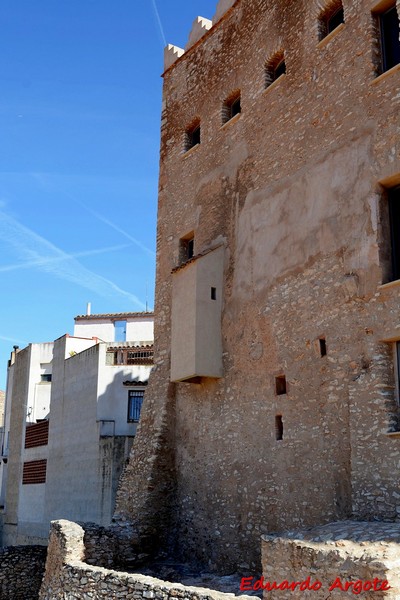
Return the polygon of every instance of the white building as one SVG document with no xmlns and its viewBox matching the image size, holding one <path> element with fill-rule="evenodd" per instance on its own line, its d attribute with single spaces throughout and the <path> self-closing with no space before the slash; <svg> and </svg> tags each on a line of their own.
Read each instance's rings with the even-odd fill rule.
<svg viewBox="0 0 400 600">
<path fill-rule="evenodd" d="M 13 351 L 9 365 L 6 398 L 6 433 L 2 456 L 7 472 L 2 485 L 5 506 L 3 518 L 3 545 L 46 543 L 50 521 L 59 518 L 94 522 L 105 525 L 111 520 L 118 480 L 127 458 L 136 430 L 143 398 L 153 359 L 153 315 L 149 313 L 124 313 L 116 315 L 89 315 L 77 317 L 73 336 L 65 335 L 50 344 L 31 344 L 26 349 Z"/>
</svg>

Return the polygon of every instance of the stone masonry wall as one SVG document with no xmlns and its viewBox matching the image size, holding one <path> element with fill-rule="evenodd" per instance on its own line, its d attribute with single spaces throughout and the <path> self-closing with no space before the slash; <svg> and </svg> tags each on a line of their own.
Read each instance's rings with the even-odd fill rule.
<svg viewBox="0 0 400 600">
<path fill-rule="evenodd" d="M 278 598 L 285 600 L 300 597 L 306 600 L 341 600 L 352 597 L 359 597 L 365 600 L 398 599 L 400 592 L 400 561 L 399 554 L 400 524 L 355 522 L 347 521 L 330 524 L 304 532 L 291 532 L 282 537 L 262 536 L 262 553 L 264 597 L 267 600 Z M 243 588 L 248 590 L 259 584 L 254 581 L 247 580 Z M 292 589 L 286 589 L 297 582 L 301 584 Z M 347 581 L 351 585 L 345 590 Z"/>
<path fill-rule="evenodd" d="M 44 572 L 47 548 L 40 546 L 13 546 L 0 549 L 0 600 L 37 600 Z"/>
<path fill-rule="evenodd" d="M 119 572 L 96 566 L 91 566 L 83 561 L 85 556 L 84 531 L 79 525 L 66 521 L 54 521 L 51 528 L 46 572 L 40 593 L 39 600 L 53 600 L 69 598 L 92 598 L 110 600 L 133 598 L 137 599 L 172 600 L 183 597 L 187 600 L 233 600 L 236 596 L 202 588 L 186 587 L 180 584 L 175 584 L 137 574 L 131 574 L 124 572 Z M 249 596 L 244 596 L 244 600 L 248 600 Z"/>
<path fill-rule="evenodd" d="M 166 547 L 179 558 L 225 572 L 236 569 L 246 572 L 260 567 L 260 536 L 347 518 L 394 520 L 400 512 L 399 493 L 400 436 L 390 435 L 397 428 L 398 412 L 393 357 L 393 340 L 400 339 L 398 285 L 387 286 L 389 246 L 385 189 L 400 184 L 399 112 L 399 68 L 376 78 L 377 33 L 370 0 L 343 0 L 345 22 L 325 40 L 319 41 L 319 15 L 329 3 L 318 0 L 238 0 L 230 11 L 164 73 L 157 251 L 155 370 L 152 375 L 131 460 L 122 479 L 117 499 L 117 517 L 131 521 L 150 549 Z M 205 379 L 197 383 L 170 383 L 171 302 L 175 268 L 179 265 L 180 240 L 193 231 L 195 256 L 222 244 L 225 250 L 222 331 L 224 373 L 222 379 Z M 265 65 L 279 52 L 284 50 L 286 74 L 266 88 Z M 223 102 L 239 89 L 242 113 L 222 125 Z M 184 153 L 185 132 L 200 119 L 201 143 Z M 286 393 L 277 395 L 276 376 L 286 376 Z M 276 417 L 283 418 L 283 439 L 277 439 Z M 326 341 L 326 355 L 320 354 L 320 338 Z"/>
</svg>

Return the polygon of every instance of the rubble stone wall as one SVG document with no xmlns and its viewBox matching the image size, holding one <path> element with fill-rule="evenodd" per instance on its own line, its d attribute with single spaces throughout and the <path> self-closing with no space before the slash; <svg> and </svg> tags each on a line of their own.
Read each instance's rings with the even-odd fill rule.
<svg viewBox="0 0 400 600">
<path fill-rule="evenodd" d="M 179 584 L 171 583 L 138 574 L 132 574 L 110 570 L 102 567 L 89 565 L 83 561 L 85 556 L 84 531 L 79 525 L 66 521 L 56 521 L 52 523 L 46 571 L 39 598 L 43 600 L 63 600 L 67 598 L 91 598 L 113 600 L 132 597 L 139 600 L 174 600 L 179 597 L 188 600 L 233 600 L 236 596 L 202 588 L 188 587 Z M 248 600 L 248 596 L 243 597 Z"/>
<path fill-rule="evenodd" d="M 400 562 L 399 558 L 400 524 L 345 521 L 330 524 L 304 532 L 292 533 L 279 537 L 263 536 L 262 543 L 263 586 L 265 600 L 280 598 L 284 600 L 300 597 L 309 600 L 343 599 L 357 596 L 365 600 L 398 599 L 400 594 Z M 243 589 L 248 590 L 259 585 L 255 579 L 244 581 Z"/>
<path fill-rule="evenodd" d="M 39 596 L 39 592 L 44 572 L 47 548 L 40 546 L 11 546 L 0 549 L 0 596 L 1 600 L 37 600 Z"/>
</svg>

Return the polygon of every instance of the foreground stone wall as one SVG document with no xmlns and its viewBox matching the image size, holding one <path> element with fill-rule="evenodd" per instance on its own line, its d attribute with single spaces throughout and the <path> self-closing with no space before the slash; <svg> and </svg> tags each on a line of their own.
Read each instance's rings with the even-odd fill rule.
<svg viewBox="0 0 400 600">
<path fill-rule="evenodd" d="M 52 522 L 46 568 L 46 572 L 40 593 L 39 600 L 53 600 L 69 598 L 92 598 L 110 600 L 115 600 L 130 597 L 137 599 L 172 600 L 183 598 L 187 600 L 233 600 L 236 596 L 202 588 L 188 587 L 178 584 L 171 583 L 138 574 L 131 574 L 124 572 L 119 572 L 97 566 L 91 566 L 84 562 L 85 557 L 84 530 L 79 525 L 63 520 Z M 249 596 L 244 596 L 244 600 L 249 600 Z M 108 541 L 103 537 L 103 543 Z"/>
<path fill-rule="evenodd" d="M 400 595 L 400 524 L 343 521 L 312 529 L 306 532 L 289 533 L 281 537 L 262 536 L 262 555 L 264 596 L 265 600 L 277 598 L 287 600 L 300 596 L 306 600 L 344 599 L 356 596 L 365 600 L 398 599 Z M 244 587 L 245 590 L 259 585 L 249 579 Z M 294 590 L 289 588 L 294 585 Z"/>
<path fill-rule="evenodd" d="M 46 558 L 47 548 L 40 546 L 14 546 L 0 549 L 0 600 L 37 600 L 44 572 Z"/>
</svg>

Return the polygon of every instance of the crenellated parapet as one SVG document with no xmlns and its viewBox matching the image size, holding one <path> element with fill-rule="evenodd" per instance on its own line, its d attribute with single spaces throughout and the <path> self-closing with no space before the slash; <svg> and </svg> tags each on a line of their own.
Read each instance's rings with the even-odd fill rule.
<svg viewBox="0 0 400 600">
<path fill-rule="evenodd" d="M 164 70 L 167 70 L 178 58 L 184 54 L 184 49 L 181 48 L 177 46 L 171 45 L 173 44 L 168 44 L 164 49 Z"/>
<path fill-rule="evenodd" d="M 235 4 L 236 0 L 219 0 L 216 8 L 216 12 L 212 20 L 199 16 L 194 20 L 191 31 L 189 35 L 188 41 L 184 49 L 170 44 L 167 45 L 164 50 L 164 70 L 166 70 L 172 66 L 183 54 L 193 46 L 219 21 L 220 21 L 224 14 Z"/>
<path fill-rule="evenodd" d="M 207 31 L 212 27 L 213 23 L 212 21 L 203 17 L 199 16 L 193 21 L 192 28 L 189 37 L 188 41 L 185 47 L 185 51 L 192 47 L 196 42 L 200 40 Z"/>
</svg>

